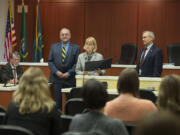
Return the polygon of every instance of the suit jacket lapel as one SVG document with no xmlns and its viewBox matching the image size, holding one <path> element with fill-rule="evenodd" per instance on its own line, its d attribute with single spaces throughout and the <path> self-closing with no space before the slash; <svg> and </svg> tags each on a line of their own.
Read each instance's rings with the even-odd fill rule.
<svg viewBox="0 0 180 135">
<path fill-rule="evenodd" d="M 96 58 L 96 54 L 92 54 L 92 57 L 90 61 L 97 61 Z"/>
<path fill-rule="evenodd" d="M 143 51 L 143 49 L 141 49 L 140 52 L 140 54 L 138 58 L 138 66 L 140 64 L 141 58 Z"/>
<path fill-rule="evenodd" d="M 11 76 L 13 76 L 13 73 L 12 68 L 10 63 L 7 64 L 10 75 Z"/>
<path fill-rule="evenodd" d="M 62 57 L 62 47 L 60 42 L 59 45 L 57 47 L 58 50 L 60 50 L 60 57 Z"/>
</svg>

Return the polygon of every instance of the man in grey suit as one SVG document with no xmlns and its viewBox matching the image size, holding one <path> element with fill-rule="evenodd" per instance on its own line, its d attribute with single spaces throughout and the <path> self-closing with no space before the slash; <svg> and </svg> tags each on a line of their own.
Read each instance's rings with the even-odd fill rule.
<svg viewBox="0 0 180 135">
<path fill-rule="evenodd" d="M 62 105 L 62 101 L 61 88 L 75 87 L 76 83 L 75 76 L 75 69 L 79 53 L 80 53 L 80 47 L 77 45 L 70 42 L 71 35 L 70 30 L 66 28 L 62 28 L 60 31 L 60 38 L 61 42 L 57 43 L 51 45 L 50 53 L 49 54 L 48 63 L 50 70 L 50 82 L 53 83 L 55 98 L 56 103 L 59 109 L 60 108 L 61 110 Z"/>
<path fill-rule="evenodd" d="M 144 49 L 143 47 L 140 51 L 140 54 L 138 58 L 136 69 L 140 77 L 160 77 L 161 75 L 163 64 L 163 54 L 161 49 L 154 45 L 153 40 L 154 42 L 155 37 L 154 33 L 151 31 L 144 31 L 142 37 L 144 45 Z"/>
</svg>

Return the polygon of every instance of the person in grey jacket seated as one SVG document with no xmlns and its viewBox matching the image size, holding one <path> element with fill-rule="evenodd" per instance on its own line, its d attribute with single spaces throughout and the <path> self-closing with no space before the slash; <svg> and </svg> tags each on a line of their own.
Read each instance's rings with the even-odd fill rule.
<svg viewBox="0 0 180 135">
<path fill-rule="evenodd" d="M 85 71 L 85 62 L 90 61 L 96 61 L 103 60 L 103 58 L 102 54 L 96 52 L 97 48 L 97 46 L 96 39 L 93 37 L 88 37 L 85 42 L 84 49 L 86 52 L 81 53 L 78 58 L 78 61 L 77 62 L 75 72 L 76 70 L 76 74 L 81 75 L 103 75 L 105 72 L 105 70 L 97 69 L 93 71 Z"/>
<path fill-rule="evenodd" d="M 84 85 L 82 89 L 82 91 L 83 99 L 87 107 L 87 109 L 85 113 L 75 115 L 72 120 L 69 127 L 69 131 L 78 132 L 87 132 L 98 131 L 108 135 L 128 135 L 128 133 L 124 125 L 121 120 L 112 118 L 109 117 L 104 114 L 104 107 L 108 98 L 108 95 L 106 90 L 102 83 L 94 79 L 89 79 Z"/>
</svg>

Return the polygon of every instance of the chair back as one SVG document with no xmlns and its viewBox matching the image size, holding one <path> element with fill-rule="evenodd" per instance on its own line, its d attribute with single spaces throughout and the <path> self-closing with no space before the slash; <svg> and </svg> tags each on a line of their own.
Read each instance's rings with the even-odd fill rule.
<svg viewBox="0 0 180 135">
<path fill-rule="evenodd" d="M 69 99 L 65 104 L 65 114 L 68 115 L 74 116 L 74 115 L 78 113 L 82 113 L 83 111 L 86 107 L 86 106 L 82 98 L 71 98 L 73 99 Z"/>
<path fill-rule="evenodd" d="M 157 98 L 155 94 L 154 94 L 152 90 L 140 89 L 139 94 L 140 92 L 140 98 L 145 99 L 151 100 L 155 105 Z"/>
<path fill-rule="evenodd" d="M 69 126 L 72 120 L 73 116 L 67 115 L 61 115 L 62 123 L 62 133 L 67 132 L 69 130 Z"/>
<path fill-rule="evenodd" d="M 70 98 L 82 98 L 82 94 L 81 87 L 75 87 L 71 89 L 70 94 Z"/>
<path fill-rule="evenodd" d="M 1 76 L 2 76 L 2 72 L 0 68 L 0 84 L 1 83 L 3 83 L 2 77 Z"/>
<path fill-rule="evenodd" d="M 137 56 L 137 46 L 135 44 L 127 43 L 128 44 L 123 44 L 121 48 L 121 54 L 120 59 L 118 63 L 119 64 L 134 64 Z"/>
<path fill-rule="evenodd" d="M 180 43 L 175 43 L 177 44 L 172 44 L 168 45 L 167 51 L 168 59 L 168 63 L 174 63 L 175 65 L 180 66 Z"/>
<path fill-rule="evenodd" d="M 7 125 L 0 125 L 0 135 L 34 135 L 32 132 L 27 129 L 24 128 L 19 126 Z"/>
<path fill-rule="evenodd" d="M 92 131 L 88 132 L 87 130 L 87 132 L 75 131 L 69 131 L 62 134 L 63 135 L 105 135 L 103 132 L 99 131 Z"/>
<path fill-rule="evenodd" d="M 124 124 L 129 134 L 129 135 L 133 135 L 134 129 L 136 128 L 136 124 L 132 123 L 128 123 L 124 122 Z"/>
<path fill-rule="evenodd" d="M 4 107 L 0 105 L 0 112 L 6 112 L 7 111 Z"/>
<path fill-rule="evenodd" d="M 0 125 L 5 124 L 6 124 L 6 113 L 4 112 L 0 112 Z"/>
</svg>

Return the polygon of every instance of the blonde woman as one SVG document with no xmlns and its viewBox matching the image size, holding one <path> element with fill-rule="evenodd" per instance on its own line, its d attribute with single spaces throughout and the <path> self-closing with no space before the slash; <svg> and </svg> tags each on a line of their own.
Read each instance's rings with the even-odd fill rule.
<svg viewBox="0 0 180 135">
<path fill-rule="evenodd" d="M 31 67 L 23 74 L 19 82 L 19 84 L 18 89 L 14 92 L 12 100 L 8 107 L 7 114 L 8 119 L 7 120 L 7 124 L 21 126 L 30 130 L 31 131 L 36 135 L 59 135 L 61 132 L 61 124 L 60 113 L 56 107 L 56 105 L 54 101 L 51 97 L 50 90 L 49 92 L 48 82 L 46 78 L 40 69 Z"/>
<path fill-rule="evenodd" d="M 81 75 L 103 75 L 105 72 L 105 70 L 98 69 L 94 71 L 85 71 L 85 62 L 90 61 L 96 61 L 103 60 L 103 56 L 99 53 L 96 52 L 97 48 L 97 46 L 96 39 L 93 37 L 88 37 L 85 42 L 84 49 L 86 52 L 80 54 L 78 58 L 78 61 L 77 62 L 75 72 L 76 70 L 76 74 Z"/>
</svg>

